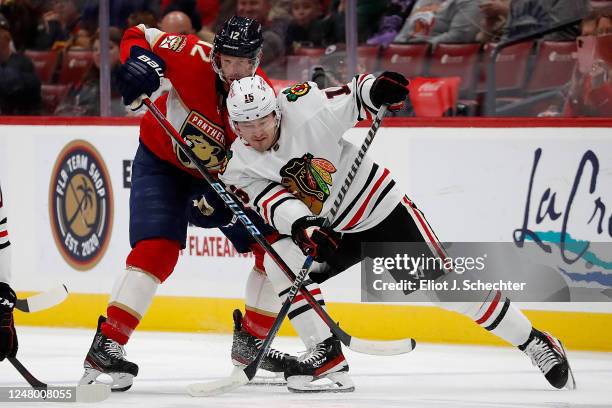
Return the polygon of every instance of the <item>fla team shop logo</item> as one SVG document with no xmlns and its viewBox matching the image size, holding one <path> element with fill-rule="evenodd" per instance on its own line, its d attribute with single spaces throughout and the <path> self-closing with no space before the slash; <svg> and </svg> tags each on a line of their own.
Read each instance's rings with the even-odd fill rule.
<svg viewBox="0 0 612 408">
<path fill-rule="evenodd" d="M 49 204 L 51 228 L 56 244 L 63 258 L 75 269 L 83 271 L 91 269 L 99 262 L 107 248 L 111 233 L 113 218 L 113 197 L 111 184 L 107 169 L 98 151 L 88 141 L 76 140 L 64 147 L 57 159 L 51 177 L 49 197 Z"/>
</svg>

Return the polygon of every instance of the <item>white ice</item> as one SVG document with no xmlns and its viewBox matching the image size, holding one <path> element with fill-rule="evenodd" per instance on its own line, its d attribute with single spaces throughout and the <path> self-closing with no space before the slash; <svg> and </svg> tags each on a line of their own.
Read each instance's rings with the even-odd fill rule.
<svg viewBox="0 0 612 408">
<path fill-rule="evenodd" d="M 211 407 L 244 408 L 264 406 L 268 408 L 359 408 L 368 407 L 435 408 L 439 407 L 480 408 L 512 408 L 519 407 L 540 408 L 587 408 L 612 407 L 612 353 L 569 352 L 578 387 L 576 391 L 554 390 L 525 355 L 515 349 L 498 347 L 484 347 L 419 344 L 412 353 L 397 357 L 368 356 L 345 351 L 356 388 L 355 393 L 295 395 L 281 386 L 246 386 L 234 392 L 213 398 L 193 398 L 186 393 L 186 386 L 191 383 L 221 378 L 231 372 L 229 356 L 231 335 L 161 333 L 136 331 L 127 347 L 128 357 L 141 367 L 132 389 L 124 393 L 114 393 L 99 406 L 130 407 Z M 93 330 L 20 327 L 19 332 L 19 358 L 34 375 L 53 385 L 72 385 L 81 377 L 83 359 L 93 337 Z M 7 361 L 0 363 L 0 387 L 27 385 Z M 274 344 L 277 348 L 295 353 L 301 350 L 298 338 L 278 338 Z M 26 403 L 11 403 L 10 406 L 26 406 Z M 66 406 L 92 405 L 71 403 Z M 61 403 L 43 403 L 57 406 Z"/>
</svg>

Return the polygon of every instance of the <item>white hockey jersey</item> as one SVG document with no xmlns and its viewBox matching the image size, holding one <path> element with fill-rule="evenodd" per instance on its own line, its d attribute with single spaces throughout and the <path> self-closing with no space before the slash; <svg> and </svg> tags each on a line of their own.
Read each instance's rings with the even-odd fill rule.
<svg viewBox="0 0 612 408">
<path fill-rule="evenodd" d="M 343 139 L 343 134 L 360 120 L 377 113 L 370 99 L 370 89 L 375 78 L 371 75 L 361 75 L 345 86 L 320 90 L 313 81 L 296 85 L 279 93 L 278 100 L 282 116 L 279 139 L 272 148 L 264 152 L 259 152 L 247 145 L 241 138 L 237 138 L 232 145 L 225 168 L 221 170 L 220 178 L 245 204 L 254 208 L 267 222 L 283 234 L 290 234 L 292 223 L 302 216 L 310 215 L 327 216 L 357 155 L 359 148 Z M 332 222 L 332 226 L 336 231 L 357 232 L 371 228 L 386 218 L 400 201 L 402 197 L 387 169 L 378 165 L 366 156 L 340 208 Z"/>
</svg>

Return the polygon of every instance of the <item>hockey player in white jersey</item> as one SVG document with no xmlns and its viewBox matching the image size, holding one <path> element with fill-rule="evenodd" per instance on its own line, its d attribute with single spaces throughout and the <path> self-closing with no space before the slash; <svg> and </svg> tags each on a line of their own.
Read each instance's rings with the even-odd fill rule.
<svg viewBox="0 0 612 408">
<path fill-rule="evenodd" d="M 378 76 L 360 75 L 344 86 L 320 90 L 315 83 L 308 82 L 286 89 L 276 98 L 271 88 L 259 77 L 249 77 L 232 83 L 227 101 L 231 124 L 240 138 L 235 140 L 220 178 L 235 191 L 245 205 L 255 208 L 265 220 L 288 238 L 277 241 L 273 246 L 295 272 L 300 268 L 306 255 L 312 255 L 316 262 L 326 262 L 336 271 L 342 271 L 363 259 L 361 242 L 426 242 L 434 256 L 445 258 L 445 253 L 422 213 L 408 198 L 400 192 L 387 169 L 365 157 L 339 210 L 328 228 L 322 226 L 358 152 L 358 148 L 341 137 L 361 119 L 370 118 L 383 104 L 398 105 L 406 99 L 408 81 L 398 73 L 386 72 Z M 438 303 L 441 307 L 461 313 L 469 317 L 482 327 L 524 351 L 541 370 L 550 384 L 557 388 L 573 387 L 574 383 L 563 346 L 556 338 L 535 329 L 521 311 L 498 291 L 489 291 L 473 302 Z M 296 296 L 288 316 L 309 351 L 285 370 L 289 389 L 298 392 L 329 390 L 334 391 L 350 391 L 354 389 L 340 343 L 302 297 Z M 264 263 L 268 276 L 282 300 L 292 283 L 274 262 L 266 256 Z M 326 278 L 311 273 L 307 287 L 320 303 L 324 304 L 320 289 L 314 279 L 320 283 Z M 315 386 L 312 381 L 326 377 L 332 381 L 328 386 Z"/>
<path fill-rule="evenodd" d="M 10 286 L 10 281 L 11 277 L 10 270 L 11 252 L 10 243 L 8 233 L 8 224 L 1 187 L 0 190 L 0 362 L 7 357 L 15 357 L 17 352 L 18 346 L 17 336 L 14 324 L 13 312 L 16 302 L 16 295 L 14 291 Z"/>
</svg>

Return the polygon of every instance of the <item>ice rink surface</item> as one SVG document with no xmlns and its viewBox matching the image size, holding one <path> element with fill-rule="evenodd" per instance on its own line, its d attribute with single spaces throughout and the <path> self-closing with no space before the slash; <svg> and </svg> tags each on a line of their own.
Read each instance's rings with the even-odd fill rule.
<svg viewBox="0 0 612 408">
<path fill-rule="evenodd" d="M 554 390 L 525 355 L 515 349 L 494 347 L 452 346 L 419 343 L 413 352 L 403 356 L 389 357 L 367 356 L 345 350 L 356 389 L 353 393 L 294 395 L 281 386 L 246 386 L 232 393 L 212 398 L 193 398 L 186 393 L 186 386 L 193 382 L 217 379 L 231 372 L 230 354 L 231 335 L 187 334 L 136 332 L 127 347 L 128 359 L 140 365 L 140 372 L 132 388 L 124 393 L 113 393 L 108 400 L 95 405 L 132 408 L 147 407 L 308 408 L 396 408 L 513 408 L 518 407 L 541 408 L 587 408 L 612 407 L 612 353 L 568 352 L 577 383 L 577 391 Z M 54 329 L 19 327 L 19 359 L 38 378 L 53 385 L 70 385 L 76 383 L 82 374 L 82 361 L 93 337 L 93 330 Z M 24 386 L 25 382 L 7 361 L 0 363 L 0 386 Z M 296 353 L 302 350 L 298 338 L 278 338 L 274 344 L 276 348 Z M 94 406 L 90 404 L 63 403 L 0 403 L 4 406 Z"/>
</svg>

